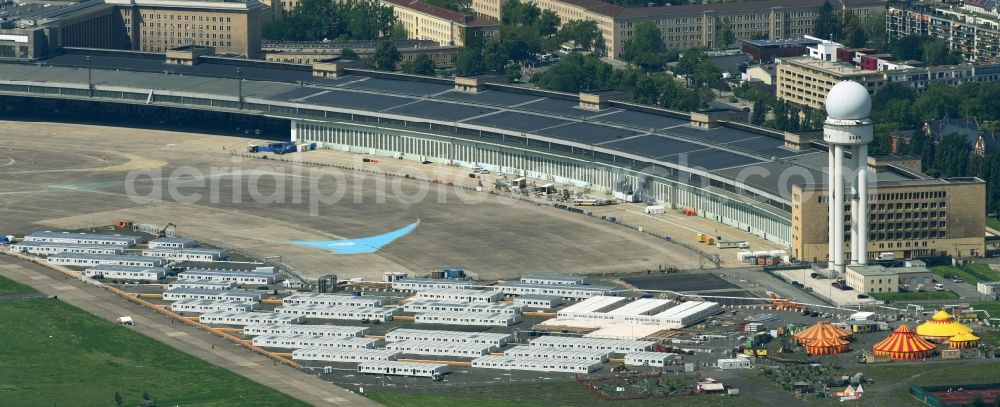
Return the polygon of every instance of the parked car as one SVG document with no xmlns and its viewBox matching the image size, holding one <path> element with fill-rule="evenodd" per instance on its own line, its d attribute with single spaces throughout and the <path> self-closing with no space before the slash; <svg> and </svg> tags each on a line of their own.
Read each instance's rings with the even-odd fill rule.
<svg viewBox="0 0 1000 407">
<path fill-rule="evenodd" d="M 964 280 L 961 278 L 956 278 L 951 281 L 954 283 L 964 283 Z"/>
<path fill-rule="evenodd" d="M 944 284 L 937 283 L 939 284 L 935 284 L 934 287 L 936 291 L 944 291 L 945 289 L 943 285 Z"/>
<path fill-rule="evenodd" d="M 871 298 L 868 295 L 864 294 L 858 294 L 857 297 L 859 299 L 866 299 Z"/>
</svg>

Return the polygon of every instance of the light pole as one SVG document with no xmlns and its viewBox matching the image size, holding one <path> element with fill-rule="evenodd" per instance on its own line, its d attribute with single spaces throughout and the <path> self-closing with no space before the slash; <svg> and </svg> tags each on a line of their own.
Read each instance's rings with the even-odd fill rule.
<svg viewBox="0 0 1000 407">
<path fill-rule="evenodd" d="M 88 88 L 88 97 L 93 97 L 92 73 L 92 61 L 89 55 L 85 57 L 87 64 L 88 80 L 87 84 Z"/>
<path fill-rule="evenodd" d="M 238 85 L 238 94 L 239 110 L 243 110 L 244 106 L 244 102 L 242 84 L 243 79 L 242 72 L 241 68 L 237 67 L 236 69 Z"/>
</svg>

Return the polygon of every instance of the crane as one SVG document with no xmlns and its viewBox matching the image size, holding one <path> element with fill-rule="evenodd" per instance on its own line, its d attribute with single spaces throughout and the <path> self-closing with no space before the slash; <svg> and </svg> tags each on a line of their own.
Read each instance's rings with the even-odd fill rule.
<svg viewBox="0 0 1000 407">
<path fill-rule="evenodd" d="M 157 237 L 166 237 L 167 235 L 168 229 L 172 235 L 172 231 L 176 229 L 176 225 L 172 223 L 167 223 L 167 225 L 157 233 Z"/>
</svg>

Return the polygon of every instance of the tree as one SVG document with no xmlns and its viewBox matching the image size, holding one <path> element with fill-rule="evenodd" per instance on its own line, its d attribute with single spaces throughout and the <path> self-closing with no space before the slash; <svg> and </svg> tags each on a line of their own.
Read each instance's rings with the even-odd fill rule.
<svg viewBox="0 0 1000 407">
<path fill-rule="evenodd" d="M 353 49 L 349 48 L 343 48 L 340 52 L 340 58 L 352 60 L 356 60 L 360 58 L 358 55 Z"/>
<path fill-rule="evenodd" d="M 123 405 L 123 400 L 122 396 L 119 392 L 115 392 L 114 395 L 114 401 L 115 405 L 120 407 L 121 406 Z"/>
<path fill-rule="evenodd" d="M 286 17 L 270 23 L 262 29 L 263 39 L 291 41 L 313 41 L 336 38 L 359 40 L 373 40 L 383 38 L 405 38 L 405 32 L 399 24 L 391 7 L 385 6 L 374 0 L 353 0 L 342 3 L 335 3 L 328 0 L 302 0 Z"/>
<path fill-rule="evenodd" d="M 378 44 L 371 60 L 372 67 L 377 70 L 384 71 L 394 71 L 400 59 L 400 54 L 392 41 L 386 40 L 378 43 Z"/>
<path fill-rule="evenodd" d="M 539 36 L 550 36 L 556 34 L 561 24 L 561 20 L 557 14 L 549 9 L 542 12 L 537 24 Z"/>
<path fill-rule="evenodd" d="M 526 3 L 519 0 L 509 0 L 501 5 L 501 24 L 505 26 L 520 27 L 530 26 L 534 25 L 541 16 L 542 12 L 534 3 Z"/>
<path fill-rule="evenodd" d="M 519 82 L 522 75 L 522 71 L 520 65 L 516 63 L 509 63 L 505 68 L 505 76 L 508 83 L 515 83 Z"/>
<path fill-rule="evenodd" d="M 868 41 L 868 33 L 863 29 L 862 24 L 858 16 L 846 10 L 842 10 L 839 14 L 840 24 L 842 28 L 843 38 L 843 42 L 845 46 L 857 48 L 866 46 Z"/>
<path fill-rule="evenodd" d="M 653 21 L 642 21 L 634 24 L 632 37 L 625 43 L 620 57 L 624 60 L 632 63 L 640 67 L 646 72 L 661 71 L 665 61 L 661 53 L 665 51 L 665 46 L 662 39 L 662 35 L 660 30 Z"/>
<path fill-rule="evenodd" d="M 482 59 L 482 48 L 466 47 L 462 47 L 457 52 L 453 58 L 453 62 L 455 67 L 455 74 L 461 76 L 471 76 L 481 74 L 486 72 L 486 67 Z"/>
<path fill-rule="evenodd" d="M 730 19 L 727 16 L 723 21 L 720 27 L 717 32 L 716 48 L 721 49 L 727 48 L 732 45 L 735 41 L 735 35 L 733 30 L 733 26 Z"/>
<path fill-rule="evenodd" d="M 966 176 L 968 168 L 971 147 L 963 137 L 957 134 L 952 133 L 945 136 L 938 142 L 934 152 L 933 164 L 931 167 L 937 170 L 941 177 L 949 177 Z"/>
<path fill-rule="evenodd" d="M 826 0 L 821 6 L 816 19 L 813 32 L 814 36 L 822 39 L 833 40 L 840 39 L 842 32 L 841 28 L 839 25 L 838 19 L 832 5 Z"/>
<path fill-rule="evenodd" d="M 435 64 L 427 54 L 420 54 L 412 60 L 402 65 L 402 70 L 407 73 L 430 76 L 435 74 L 436 68 Z"/>
<path fill-rule="evenodd" d="M 567 42 L 572 42 L 578 47 L 592 51 L 596 54 L 602 55 L 606 52 L 604 40 L 603 36 L 596 22 L 592 20 L 576 20 L 565 23 L 556 35 L 560 43 Z"/>
<path fill-rule="evenodd" d="M 751 124 L 758 125 L 763 125 L 765 121 L 768 108 L 767 104 L 763 100 L 759 100 L 754 103 L 753 108 L 750 119 Z"/>
<path fill-rule="evenodd" d="M 922 61 L 931 66 L 942 65 L 952 65 L 960 63 L 962 59 L 960 55 L 951 51 L 946 43 L 942 39 L 934 38 L 924 42 L 922 49 Z"/>
<path fill-rule="evenodd" d="M 865 35 L 871 43 L 873 48 L 883 51 L 888 51 L 888 44 L 886 36 L 885 18 L 877 16 L 869 16 L 861 19 L 861 29 L 865 30 Z"/>
</svg>

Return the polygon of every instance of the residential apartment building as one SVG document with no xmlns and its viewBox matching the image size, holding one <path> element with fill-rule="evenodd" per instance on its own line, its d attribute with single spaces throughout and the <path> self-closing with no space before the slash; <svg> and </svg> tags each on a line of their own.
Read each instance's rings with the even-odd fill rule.
<svg viewBox="0 0 1000 407">
<path fill-rule="evenodd" d="M 727 19 L 732 25 L 736 42 L 761 37 L 775 39 L 800 37 L 812 32 L 818 12 L 824 0 L 768 0 L 748 2 L 682 5 L 655 7 L 624 8 L 599 0 L 535 0 L 535 4 L 542 10 L 551 10 L 559 16 L 563 24 L 578 20 L 592 20 L 596 22 L 604 38 L 608 56 L 618 57 L 627 41 L 631 38 L 633 26 L 640 21 L 653 21 L 659 26 L 665 45 L 672 49 L 686 49 L 692 47 L 720 48 L 716 41 L 716 32 Z M 886 9 L 884 3 L 878 0 L 846 0 L 834 4 L 862 17 L 877 16 Z M 476 14 L 497 18 L 502 1 L 474 0 L 472 6 Z M 734 44 L 721 44 L 722 47 Z"/>
<path fill-rule="evenodd" d="M 851 80 L 862 84 L 872 93 L 884 85 L 885 79 L 882 72 L 861 70 L 843 62 L 835 61 L 827 61 L 805 57 L 782 59 L 780 64 L 776 64 L 776 96 L 791 103 L 816 109 L 822 109 L 827 95 L 832 87 L 838 83 L 847 80 Z"/>
<path fill-rule="evenodd" d="M 257 0 L 103 0 L 108 3 L 117 5 L 132 49 L 150 52 L 164 52 L 169 49 L 191 45 L 213 47 L 216 54 L 242 56 L 251 58 L 260 56 L 261 32 L 263 25 L 270 20 L 270 9 Z"/>
<path fill-rule="evenodd" d="M 941 179 L 919 179 L 879 182 L 870 189 L 869 241 L 868 253 L 870 258 L 875 258 L 879 253 L 892 252 L 898 258 L 909 258 L 928 255 L 981 256 L 985 254 L 985 182 L 977 177 Z M 792 189 L 792 256 L 803 260 L 824 262 L 828 257 L 828 226 L 826 222 L 816 222 L 815 219 L 826 218 L 828 211 L 828 202 L 825 185 L 806 186 L 794 185 Z M 844 230 L 845 242 L 849 242 L 850 227 L 849 220 L 845 218 Z M 844 247 L 845 259 L 849 258 L 851 251 L 848 243 Z M 844 213 L 851 214 L 849 202 Z"/>
<path fill-rule="evenodd" d="M 468 38 L 494 36 L 499 33 L 499 23 L 490 19 L 462 13 L 436 6 L 416 0 L 380 0 L 383 5 L 392 7 L 397 18 L 406 31 L 409 39 L 434 41 L 443 46 L 463 46 Z"/>
<path fill-rule="evenodd" d="M 944 40 L 952 50 L 960 52 L 967 61 L 1000 61 L 1000 13 L 996 0 L 972 0 L 958 6 L 941 4 L 914 2 L 904 2 L 894 3 L 886 8 L 886 30 L 889 40 L 913 34 L 931 36 Z"/>
<path fill-rule="evenodd" d="M 266 60 L 271 61 L 306 64 L 340 57 L 341 51 L 346 48 L 354 51 L 362 58 L 370 57 L 374 53 L 379 41 L 358 41 L 326 42 L 317 41 L 313 42 L 265 42 L 262 48 Z M 401 57 L 397 64 L 397 69 L 421 55 L 427 55 L 434 63 L 436 68 L 449 68 L 454 66 L 453 59 L 459 48 L 458 46 L 441 46 L 436 41 L 406 40 L 393 41 Z"/>
</svg>

